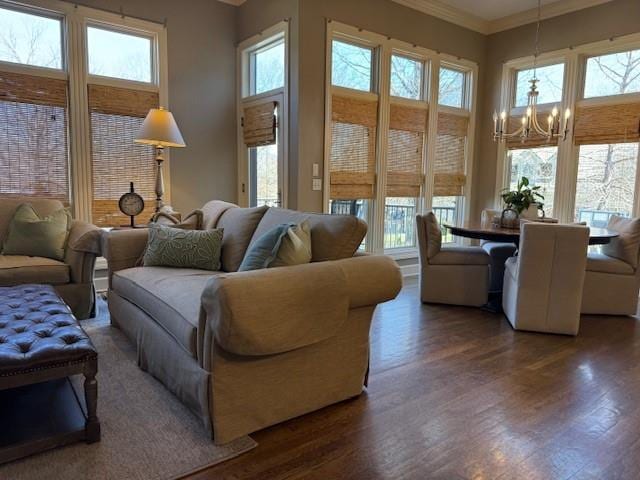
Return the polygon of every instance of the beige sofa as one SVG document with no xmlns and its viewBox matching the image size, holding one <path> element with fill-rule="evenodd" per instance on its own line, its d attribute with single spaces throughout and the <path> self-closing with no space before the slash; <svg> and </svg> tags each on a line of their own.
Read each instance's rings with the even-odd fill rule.
<svg viewBox="0 0 640 480">
<path fill-rule="evenodd" d="M 74 220 L 68 238 L 64 261 L 59 261 L 47 258 L 12 255 L 0 255 L 0 286 L 9 286 L 32 283 L 53 285 L 78 319 L 85 319 L 91 316 L 95 306 L 95 296 L 93 277 L 96 257 L 100 255 L 101 230 L 93 225 L 83 222 Z M 35 198 L 6 197 L 0 199 L 0 246 L 4 243 L 10 223 L 16 209 L 20 204 L 29 203 L 42 218 L 63 207 L 61 201 Z"/>
<path fill-rule="evenodd" d="M 225 443 L 246 434 L 360 394 L 368 372 L 369 329 L 376 304 L 395 298 L 401 287 L 400 270 L 392 259 L 382 256 L 353 256 L 366 232 L 366 225 L 356 217 L 309 214 L 274 208 L 243 208 L 214 200 L 203 207 L 204 228 L 224 228 L 221 272 L 162 267 L 135 267 L 147 241 L 147 230 L 126 230 L 112 232 L 103 236 L 104 253 L 109 265 L 109 307 L 112 323 L 121 329 L 137 346 L 139 366 L 155 376 L 199 417 L 217 443 Z M 274 225 L 286 222 L 301 222 L 304 218 L 311 222 L 313 260 L 310 264 L 242 272 L 237 270 L 249 245 Z"/>
</svg>

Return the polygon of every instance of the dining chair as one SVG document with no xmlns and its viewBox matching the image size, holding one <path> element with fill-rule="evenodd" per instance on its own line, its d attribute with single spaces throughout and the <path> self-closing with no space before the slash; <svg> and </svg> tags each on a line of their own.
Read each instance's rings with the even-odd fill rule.
<svg viewBox="0 0 640 480">
<path fill-rule="evenodd" d="M 480 247 L 470 247 L 442 245 L 442 233 L 436 217 L 433 212 L 429 212 L 424 215 L 416 215 L 420 262 L 420 289 L 422 302 L 472 306 L 481 306 L 487 303 L 489 284 L 489 255 Z"/>
<path fill-rule="evenodd" d="M 507 259 L 514 256 L 517 250 L 516 244 L 512 243 L 499 242 L 495 241 L 482 240 L 480 244 L 483 249 L 489 255 L 490 259 L 489 269 L 490 271 L 490 281 L 489 292 L 493 293 L 502 291 L 504 274 L 504 264 Z M 502 214 L 502 210 L 490 209 L 483 209 L 481 216 L 481 221 L 483 225 L 491 225 L 493 218 Z"/>
<path fill-rule="evenodd" d="M 541 332 L 574 335 L 578 333 L 580 321 L 580 312 L 589 238 L 589 229 L 585 226 L 550 224 L 533 222 L 522 224 L 518 256 L 506 260 L 502 303 L 504 312 L 514 329 Z"/>
<path fill-rule="evenodd" d="M 613 215 L 609 220 L 607 228 L 618 233 L 618 237 L 612 239 L 609 244 L 603 245 L 600 252 L 589 252 L 587 257 L 586 272 L 583 293 L 581 312 L 587 314 L 630 315 L 636 315 L 638 306 L 638 297 L 640 290 L 640 218 L 629 219 Z"/>
</svg>

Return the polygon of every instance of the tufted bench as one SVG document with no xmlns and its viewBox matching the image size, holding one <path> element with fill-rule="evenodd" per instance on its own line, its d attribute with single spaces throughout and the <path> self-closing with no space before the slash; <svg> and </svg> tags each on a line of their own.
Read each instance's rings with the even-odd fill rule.
<svg viewBox="0 0 640 480">
<path fill-rule="evenodd" d="M 67 376 L 84 374 L 84 389 L 87 413 L 84 419 L 84 428 L 75 435 L 66 434 L 64 440 L 54 439 L 48 442 L 40 440 L 38 445 L 9 445 L 5 438 L 0 438 L 0 462 L 11 460 L 47 448 L 82 439 L 90 443 L 100 439 L 100 427 L 96 413 L 97 405 L 97 352 L 90 339 L 80 326 L 70 309 L 61 299 L 51 285 L 20 285 L 11 287 L 0 287 L 0 392 L 6 402 L 7 395 L 25 395 L 26 386 L 63 379 L 68 385 Z"/>
</svg>

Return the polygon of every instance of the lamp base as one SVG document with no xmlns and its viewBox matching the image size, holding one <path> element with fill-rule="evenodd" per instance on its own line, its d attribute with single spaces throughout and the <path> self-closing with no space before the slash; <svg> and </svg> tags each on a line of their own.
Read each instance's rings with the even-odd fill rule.
<svg viewBox="0 0 640 480">
<path fill-rule="evenodd" d="M 156 146 L 156 154 L 157 170 L 155 190 L 156 196 L 156 203 L 155 210 L 156 214 L 164 206 L 162 198 L 164 193 L 164 182 L 163 177 L 162 166 L 164 159 L 164 147 L 160 146 Z"/>
</svg>

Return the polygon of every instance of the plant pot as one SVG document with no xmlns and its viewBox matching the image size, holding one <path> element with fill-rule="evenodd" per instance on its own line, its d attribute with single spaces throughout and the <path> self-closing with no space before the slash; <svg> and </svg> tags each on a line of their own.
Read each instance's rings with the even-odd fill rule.
<svg viewBox="0 0 640 480">
<path fill-rule="evenodd" d="M 539 205 L 536 203 L 534 203 L 529 206 L 527 210 L 525 210 L 520 213 L 520 218 L 526 219 L 529 220 L 536 220 L 542 216 L 543 216 L 543 214 L 539 209 Z"/>
</svg>

